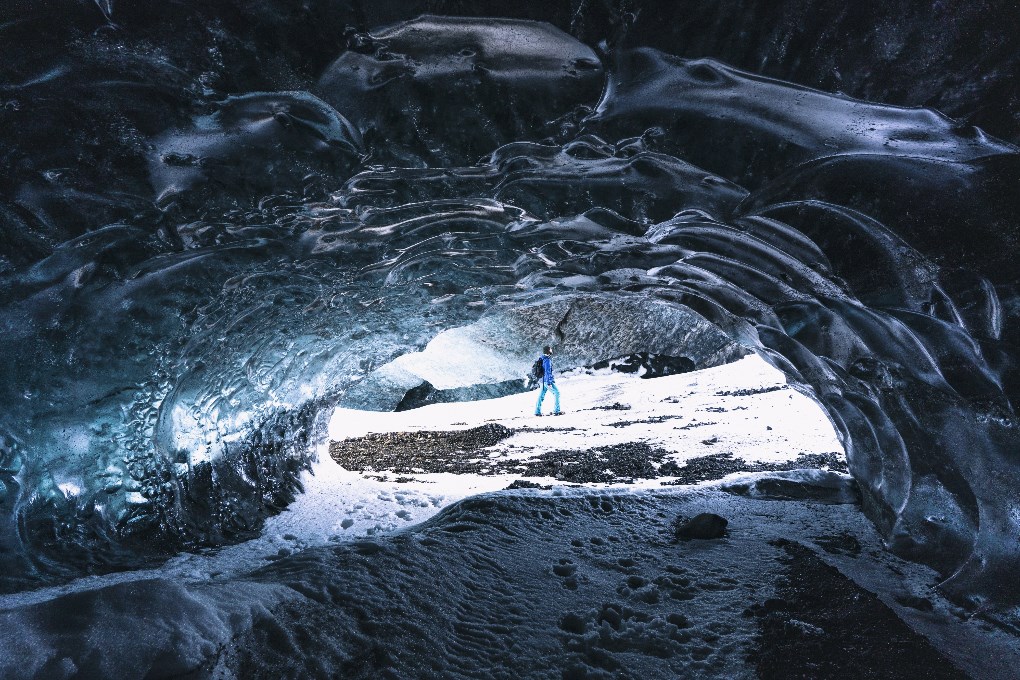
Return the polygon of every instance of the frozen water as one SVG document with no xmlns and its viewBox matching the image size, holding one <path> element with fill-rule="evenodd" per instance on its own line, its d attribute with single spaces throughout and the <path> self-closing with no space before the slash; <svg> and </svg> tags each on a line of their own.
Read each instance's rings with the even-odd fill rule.
<svg viewBox="0 0 1020 680">
<path fill-rule="evenodd" d="M 827 0 L 776 12 L 732 0 L 677 9 L 668 3 L 520 3 L 515 19 L 494 19 L 470 3 L 439 3 L 459 17 L 413 16 L 428 3 L 214 3 L 90 3 L 56 0 L 50 13 L 16 0 L 1 21 L 3 143 L 0 158 L 0 526 L 0 588 L 18 593 L 87 576 L 194 561 L 210 548 L 260 561 L 264 537 L 280 534 L 274 554 L 293 550 L 285 507 L 332 495 L 337 516 L 307 541 L 409 525 L 464 494 L 412 494 L 352 472 L 350 487 L 380 483 L 372 504 L 339 493 L 322 447 L 334 408 L 428 414 L 456 430 L 453 404 L 498 398 L 528 406 L 521 378 L 538 346 L 554 344 L 560 368 L 593 394 L 612 389 L 614 377 L 582 370 L 611 361 L 716 369 L 736 360 L 777 390 L 680 401 L 700 417 L 658 412 L 639 397 L 619 412 L 566 407 L 556 450 L 538 450 L 544 435 L 501 416 L 517 432 L 471 459 L 444 452 L 425 475 L 477 474 L 478 491 L 496 482 L 501 464 L 525 481 L 652 486 L 746 466 L 786 465 L 783 454 L 838 451 L 827 427 L 808 435 L 785 423 L 763 431 L 740 403 L 790 407 L 832 426 L 856 486 L 844 477 L 797 475 L 737 484 L 749 505 L 804 492 L 842 501 L 860 494 L 862 509 L 893 553 L 936 568 L 941 589 L 973 613 L 1016 618 L 1020 527 L 1017 402 L 1020 290 L 1017 274 L 1017 59 L 1014 7 L 839 7 Z M 416 476 L 414 465 L 398 459 L 376 476 Z M 243 633 L 211 623 L 217 640 Z M 786 377 L 760 374 L 762 359 Z M 983 35 L 979 48 L 956 36 Z"/>
</svg>

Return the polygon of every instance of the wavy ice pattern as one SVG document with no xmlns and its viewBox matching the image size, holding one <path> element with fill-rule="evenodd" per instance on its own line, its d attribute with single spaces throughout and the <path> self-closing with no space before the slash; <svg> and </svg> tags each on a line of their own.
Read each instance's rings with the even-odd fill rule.
<svg viewBox="0 0 1020 680">
<path fill-rule="evenodd" d="M 0 399 L 0 536 L 5 590 L 147 562 L 181 549 L 244 539 L 291 499 L 332 405 L 389 410 L 420 385 L 413 378 L 385 379 L 390 362 L 453 328 L 528 328 L 544 318 L 550 338 L 567 344 L 564 362 L 583 365 L 642 349 L 698 355 L 705 366 L 755 351 L 813 394 L 838 429 L 868 514 L 895 553 L 937 566 L 950 595 L 973 602 L 1015 603 L 1020 531 L 1017 401 L 1020 295 L 1015 264 L 1020 160 L 1016 147 L 932 111 L 865 102 L 734 69 L 722 63 L 606 44 L 600 53 L 546 23 L 428 17 L 346 36 L 347 48 L 325 60 L 308 45 L 307 62 L 320 68 L 304 80 L 256 58 L 212 29 L 186 41 L 180 63 L 145 47 L 146 24 L 130 12 L 126 29 L 78 33 L 88 21 L 73 13 L 58 37 L 13 62 L 5 117 L 24 134 L 10 140 L 0 202 Z M 462 398 L 513 390 L 529 359 L 521 353 L 499 374 L 451 382 Z M 614 320 L 652 304 L 656 311 L 634 334 L 614 333 Z M 239 94 L 240 65 L 281 71 Z M 28 11 L 2 28 L 13 40 L 26 34 L 37 18 Z M 69 121 L 56 146 L 44 141 L 44 116 Z M 689 347 L 670 342 L 682 328 Z M 85 89 L 103 98 L 75 99 Z"/>
</svg>

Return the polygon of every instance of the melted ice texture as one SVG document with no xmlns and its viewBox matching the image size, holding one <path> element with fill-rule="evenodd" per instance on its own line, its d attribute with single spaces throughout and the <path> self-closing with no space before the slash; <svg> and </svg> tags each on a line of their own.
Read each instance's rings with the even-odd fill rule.
<svg viewBox="0 0 1020 680">
<path fill-rule="evenodd" d="M 615 48 L 605 56 L 543 22 L 426 17 L 360 34 L 304 88 L 239 93 L 216 87 L 223 63 L 195 75 L 117 32 L 90 34 L 87 60 L 49 42 L 15 64 L 10 128 L 27 130 L 13 144 L 24 169 L 0 197 L 0 357 L 0 543 L 7 591 L 164 558 L 182 548 L 226 544 L 256 535 L 266 519 L 294 500 L 334 407 L 392 411 L 419 386 L 450 399 L 510 394 L 543 343 L 560 343 L 565 369 L 642 351 L 688 357 L 700 368 L 716 367 L 750 352 L 776 368 L 825 409 L 864 497 L 864 509 L 892 550 L 938 568 L 946 591 L 963 600 L 1011 602 L 1020 552 L 1016 400 L 1020 295 L 1015 268 L 1017 148 L 931 111 L 864 102 L 736 70 L 715 60 L 682 60 L 647 48 Z M 54 113 L 40 107 L 55 99 L 111 123 L 86 133 L 70 124 L 61 144 L 51 144 L 34 121 Z M 424 364 L 405 359 L 452 330 L 472 339 L 455 358 L 440 351 Z M 83 88 L 104 93 L 102 98 L 72 97 Z"/>
</svg>

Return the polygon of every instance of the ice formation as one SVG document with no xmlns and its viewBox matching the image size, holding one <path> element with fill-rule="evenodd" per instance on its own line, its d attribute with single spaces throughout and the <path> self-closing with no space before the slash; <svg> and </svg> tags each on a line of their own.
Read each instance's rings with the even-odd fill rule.
<svg viewBox="0 0 1020 680">
<path fill-rule="evenodd" d="M 524 3 L 507 19 L 444 2 L 310 3 L 89 3 L 59 0 L 44 6 L 18 1 L 4 9 L 0 111 L 5 130 L 0 165 L 0 585 L 8 593 L 80 576 L 154 564 L 180 551 L 248 539 L 295 497 L 334 407 L 377 410 L 516 393 L 535 347 L 554 342 L 567 369 L 645 352 L 705 369 L 755 353 L 816 401 L 835 425 L 869 517 L 893 553 L 937 568 L 944 591 L 972 609 L 1009 609 L 1020 601 L 1020 476 L 1017 404 L 1020 291 L 1016 265 L 1020 129 L 1010 83 L 1018 70 L 1011 10 L 945 9 L 923 16 L 894 2 L 878 16 L 817 0 L 816 40 L 747 2 L 704 3 L 678 18 L 671 3 Z M 984 35 L 981 49 L 913 30 L 911 22 Z M 844 47 L 820 53 L 842 28 L 866 39 L 858 53 Z"/>
</svg>

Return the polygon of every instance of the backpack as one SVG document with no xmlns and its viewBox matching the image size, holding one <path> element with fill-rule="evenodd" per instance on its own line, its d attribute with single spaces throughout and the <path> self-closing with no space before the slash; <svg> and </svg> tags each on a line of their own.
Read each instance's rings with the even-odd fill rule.
<svg viewBox="0 0 1020 680">
<path fill-rule="evenodd" d="M 541 381 L 544 377 L 544 366 L 542 358 L 538 358 L 532 366 L 530 376 L 534 382 Z"/>
</svg>

